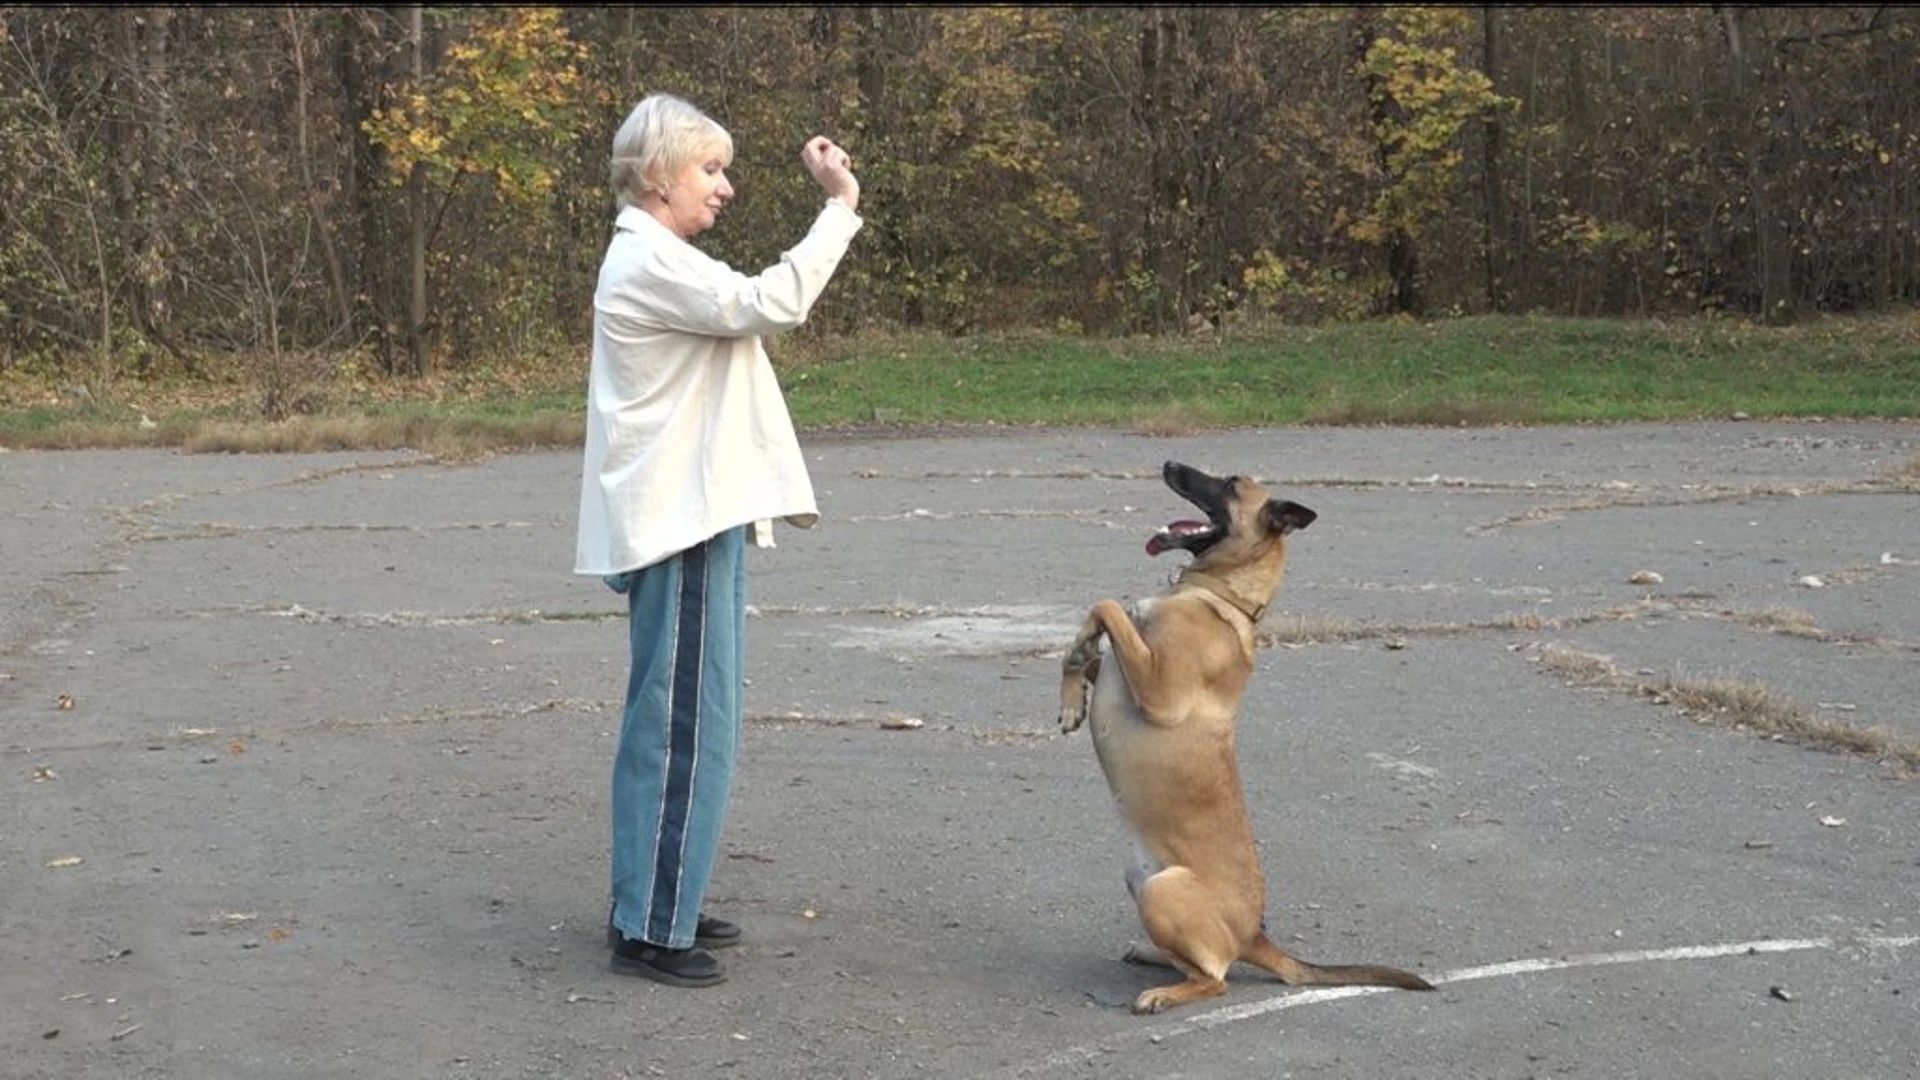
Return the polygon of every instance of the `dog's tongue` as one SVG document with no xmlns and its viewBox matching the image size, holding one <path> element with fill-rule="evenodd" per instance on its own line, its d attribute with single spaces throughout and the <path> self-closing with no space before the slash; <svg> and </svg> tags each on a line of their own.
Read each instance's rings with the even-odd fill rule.
<svg viewBox="0 0 1920 1080">
<path fill-rule="evenodd" d="M 1169 548 L 1178 546 L 1177 541 L 1183 537 L 1206 531 L 1210 527 L 1206 522 L 1187 520 L 1179 520 L 1171 523 L 1152 535 L 1147 542 L 1145 550 L 1150 555 L 1156 555 Z"/>
</svg>

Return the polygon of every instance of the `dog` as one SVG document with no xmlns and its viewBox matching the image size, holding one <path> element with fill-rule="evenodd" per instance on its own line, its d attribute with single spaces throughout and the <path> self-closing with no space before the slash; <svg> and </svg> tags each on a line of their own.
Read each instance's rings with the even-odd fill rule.
<svg viewBox="0 0 1920 1080">
<path fill-rule="evenodd" d="M 1145 548 L 1150 556 L 1174 549 L 1189 551 L 1193 560 L 1167 590 L 1127 607 L 1109 598 L 1095 602 L 1062 661 L 1060 728 L 1070 734 L 1088 721 L 1097 758 L 1135 840 L 1135 859 L 1126 880 L 1153 948 L 1135 947 L 1124 959 L 1177 968 L 1185 981 L 1142 991 L 1132 1005 L 1134 1013 L 1153 1013 L 1225 993 L 1229 965 L 1243 960 L 1293 985 L 1378 985 L 1425 991 L 1433 986 L 1414 973 L 1378 965 L 1317 965 L 1292 957 L 1269 938 L 1264 924 L 1265 886 L 1238 774 L 1234 742 L 1236 715 L 1253 664 L 1256 626 L 1282 581 L 1288 535 L 1310 525 L 1318 515 L 1295 502 L 1271 498 L 1261 484 L 1245 476 L 1219 478 L 1171 460 L 1162 468 L 1165 484 L 1205 513 L 1206 521 L 1176 521 L 1155 533 Z"/>
</svg>

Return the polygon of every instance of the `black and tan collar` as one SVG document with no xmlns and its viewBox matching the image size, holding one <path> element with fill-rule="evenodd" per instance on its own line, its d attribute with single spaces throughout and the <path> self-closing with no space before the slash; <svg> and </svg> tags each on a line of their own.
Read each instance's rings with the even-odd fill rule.
<svg viewBox="0 0 1920 1080">
<path fill-rule="evenodd" d="M 1253 623 L 1258 623 L 1269 606 L 1264 603 L 1252 603 L 1231 588 L 1224 580 L 1206 573 L 1188 569 L 1181 572 L 1177 583 L 1199 588 L 1212 594 L 1247 616 Z"/>
</svg>

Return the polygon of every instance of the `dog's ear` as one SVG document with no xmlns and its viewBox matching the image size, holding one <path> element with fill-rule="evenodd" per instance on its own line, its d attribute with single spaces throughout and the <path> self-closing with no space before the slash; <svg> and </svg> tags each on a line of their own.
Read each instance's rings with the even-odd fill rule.
<svg viewBox="0 0 1920 1080">
<path fill-rule="evenodd" d="M 1295 502 L 1271 499 L 1264 506 L 1265 518 L 1269 529 L 1283 535 L 1305 528 L 1317 518 L 1316 512 Z"/>
</svg>

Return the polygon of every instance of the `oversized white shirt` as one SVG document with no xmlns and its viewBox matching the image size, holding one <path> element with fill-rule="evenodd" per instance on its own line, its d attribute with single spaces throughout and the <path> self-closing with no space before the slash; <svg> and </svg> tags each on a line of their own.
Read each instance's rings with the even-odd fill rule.
<svg viewBox="0 0 1920 1080">
<path fill-rule="evenodd" d="M 819 519 L 814 495 L 783 396 L 760 336 L 799 326 L 825 287 L 863 221 L 843 202 L 830 198 L 806 236 L 758 276 L 744 275 L 703 253 L 640 208 L 623 208 L 602 264 L 596 292 L 575 572 L 603 576 L 645 567 L 735 526 L 757 523 L 756 540 L 769 543 L 771 518 L 810 528 Z"/>
</svg>

